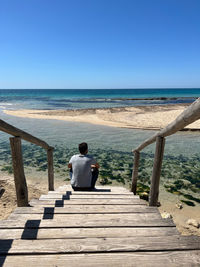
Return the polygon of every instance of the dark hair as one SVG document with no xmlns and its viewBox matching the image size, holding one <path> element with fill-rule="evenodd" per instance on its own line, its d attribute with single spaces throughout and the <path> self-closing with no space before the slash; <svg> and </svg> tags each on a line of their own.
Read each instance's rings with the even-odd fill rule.
<svg viewBox="0 0 200 267">
<path fill-rule="evenodd" d="M 87 143 L 83 142 L 84 143 L 79 144 L 79 150 L 81 154 L 85 154 L 88 148 L 88 147 Z"/>
</svg>

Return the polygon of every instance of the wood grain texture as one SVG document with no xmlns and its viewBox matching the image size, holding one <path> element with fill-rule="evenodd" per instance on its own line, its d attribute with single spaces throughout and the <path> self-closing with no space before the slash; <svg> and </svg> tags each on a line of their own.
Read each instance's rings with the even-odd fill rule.
<svg viewBox="0 0 200 267">
<path fill-rule="evenodd" d="M 17 214 L 31 214 L 35 213 L 38 214 L 51 213 L 57 214 L 70 213 L 79 213 L 77 214 L 84 213 L 159 213 L 158 209 L 155 207 L 150 207 L 142 205 L 132 206 L 134 205 L 127 205 L 125 209 L 123 205 L 76 205 L 72 205 L 68 205 L 64 207 L 62 207 L 49 208 L 39 206 L 34 207 L 16 208 L 14 212 L 12 213 Z"/>
<path fill-rule="evenodd" d="M 0 221 L 0 229 L 6 229 L 17 228 L 15 229 L 25 228 L 25 224 L 27 229 L 28 228 L 60 228 L 67 227 L 65 228 L 72 227 L 70 228 L 81 227 L 97 227 L 95 228 L 104 227 L 125 227 L 123 226 L 130 227 L 173 227 L 175 226 L 172 220 L 170 219 L 163 219 L 165 220 L 157 219 L 144 219 L 136 220 L 135 218 L 131 219 L 123 218 L 113 218 L 108 220 L 104 218 L 107 215 L 103 215 L 102 218 L 98 219 L 92 219 L 86 218 L 81 220 L 77 220 L 75 216 L 74 219 L 70 221 L 65 218 L 65 220 L 60 220 L 62 219 L 57 220 L 53 219 L 49 220 L 39 220 L 40 223 L 38 227 L 38 219 L 32 219 L 28 221 L 28 226 L 26 225 L 27 223 L 27 219 L 21 219 L 17 221 L 16 219 L 12 220 Z M 138 217 L 138 213 L 136 216 Z M 94 216 L 93 213 L 92 216 Z"/>
<path fill-rule="evenodd" d="M 139 151 L 135 151 L 134 154 L 134 162 L 132 176 L 132 183 L 131 190 L 134 194 L 134 196 L 135 194 L 136 196 L 137 186 L 138 170 L 139 166 L 140 152 Z"/>
<path fill-rule="evenodd" d="M 21 142 L 21 138 L 19 137 L 11 137 L 10 139 L 10 143 L 12 158 L 13 171 L 14 175 L 15 188 L 16 190 L 17 204 L 18 207 L 28 206 L 28 190 L 25 176 L 24 171 L 23 158 L 22 153 Z"/>
<path fill-rule="evenodd" d="M 180 236 L 180 235 L 171 219 L 162 219 L 157 207 L 149 207 L 146 202 L 138 198 L 130 198 L 130 196 L 123 198 L 95 198 L 100 196 L 109 197 L 109 194 L 88 194 L 86 199 L 83 193 L 73 195 L 80 198 L 70 198 L 66 200 L 51 198 L 43 200 L 32 200 L 33 207 L 23 207 L 17 208 L 8 220 L 0 221 L 0 266 L 59 266 L 90 266 L 94 267 L 99 266 L 186 266 L 199 266 L 200 262 L 200 238 L 196 237 Z M 62 194 L 53 193 L 49 192 L 48 196 L 61 196 Z M 118 197 L 118 191 L 115 192 Z"/>
<path fill-rule="evenodd" d="M 165 138 L 158 136 L 156 139 L 156 146 L 154 159 L 153 170 L 151 180 L 150 192 L 149 203 L 150 206 L 157 206 L 159 191 L 160 176 L 161 172 L 163 156 L 164 154 Z"/>
<path fill-rule="evenodd" d="M 200 238 L 191 236 L 192 237 L 179 236 L 165 236 L 165 238 L 161 237 L 153 237 L 149 236 L 148 238 L 140 236 L 141 237 L 123 238 L 95 238 L 73 239 L 54 239 L 53 242 L 49 242 L 49 240 L 14 240 L 10 249 L 8 251 L 6 243 L 0 240 L 0 254 L 22 254 L 45 254 L 52 253 L 50 254 L 66 253 L 75 253 L 104 252 L 104 251 L 111 252 L 123 252 L 146 251 L 157 251 L 180 250 L 200 250 Z"/>
<path fill-rule="evenodd" d="M 30 201 L 30 204 L 33 205 L 56 205 L 56 203 L 62 205 L 82 205 L 80 204 L 88 205 L 86 204 L 93 205 L 108 205 L 106 204 L 113 205 L 131 205 L 129 204 L 136 205 L 147 205 L 147 202 L 143 200 L 139 199 L 97 199 L 70 199 L 70 201 L 68 200 L 62 200 L 62 198 L 57 198 L 59 199 L 43 199 L 37 200 L 35 199 Z"/>
<path fill-rule="evenodd" d="M 133 196 L 133 193 L 126 192 L 128 193 L 106 192 L 90 191 L 71 191 L 65 190 L 67 191 L 61 190 L 57 190 L 53 191 L 49 191 L 48 194 L 48 195 L 51 194 L 64 195 L 68 193 L 71 195 L 77 196 L 82 195 L 92 196 L 96 195 L 109 196 Z M 139 196 L 135 196 L 134 198 L 139 198 Z"/>
<path fill-rule="evenodd" d="M 115 228 L 114 227 L 110 228 L 46 228 L 48 229 L 43 228 L 39 228 L 37 234 L 36 239 L 56 239 L 61 238 L 59 239 L 78 238 L 89 238 L 96 237 L 94 238 L 102 237 L 100 238 L 114 237 L 112 238 L 119 237 L 126 237 L 147 236 L 145 237 L 152 236 L 161 236 L 178 235 L 179 233 L 175 227 L 148 227 L 144 228 L 138 227 L 137 228 L 131 227 L 119 227 Z M 24 229 L 1 229 L 0 234 L 0 239 L 21 239 Z M 26 229 L 26 239 L 33 239 L 33 229 Z M 53 240 L 50 241 L 53 242 Z"/>
<path fill-rule="evenodd" d="M 47 150 L 47 154 L 48 170 L 48 189 L 53 191 L 54 189 L 54 173 L 53 158 L 53 150 L 54 149 L 50 148 Z"/>
<path fill-rule="evenodd" d="M 160 213 L 147 213 L 143 212 L 145 213 L 141 213 L 133 214 L 135 213 L 118 214 L 112 213 L 114 214 L 109 214 L 105 213 L 101 214 L 96 213 L 88 214 L 90 213 L 84 214 L 78 214 L 80 213 L 72 214 L 64 214 L 66 213 L 58 214 L 59 213 L 53 214 L 53 220 L 67 221 L 69 222 L 78 221 L 82 221 L 88 220 L 93 221 L 91 220 L 98 221 L 106 221 L 119 220 L 123 219 L 135 221 L 146 220 L 155 220 L 162 219 Z M 39 220 L 43 219 L 43 214 L 20 214 L 12 213 L 9 217 L 9 219 L 22 220 Z"/>
<path fill-rule="evenodd" d="M 68 199 L 69 197 L 70 201 L 72 199 L 138 199 L 138 196 L 135 197 L 134 195 L 101 195 L 97 194 L 95 195 L 81 194 L 77 195 L 73 194 L 53 194 L 51 193 L 47 195 L 41 195 L 40 199 L 57 199 L 64 198 Z"/>
<path fill-rule="evenodd" d="M 200 255 L 199 251 L 191 250 L 193 251 L 185 251 L 151 252 L 152 253 L 146 252 L 122 253 L 108 253 L 94 254 L 90 253 L 80 254 L 71 254 L 41 255 L 31 255 L 20 257 L 22 256 L 7 256 L 5 259 L 4 267 L 9 267 L 13 266 L 18 267 L 26 266 L 31 267 L 40 266 L 49 267 L 62 266 L 67 267 L 66 262 L 72 267 L 100 267 L 104 266 L 108 267 L 130 267 L 135 266 L 142 267 L 140 266 L 150 267 L 154 266 L 159 267 L 166 267 L 199 266 L 200 264 Z M 4 258 L 0 256 L 0 262 L 4 260 Z"/>
</svg>

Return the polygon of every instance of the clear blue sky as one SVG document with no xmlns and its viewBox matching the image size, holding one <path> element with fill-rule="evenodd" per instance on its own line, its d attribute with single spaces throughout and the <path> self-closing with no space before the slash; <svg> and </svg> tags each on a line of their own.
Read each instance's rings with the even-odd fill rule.
<svg viewBox="0 0 200 267">
<path fill-rule="evenodd" d="M 125 88 L 200 87 L 200 0 L 0 0 L 0 89 L 7 88 L 107 88 Z"/>
</svg>

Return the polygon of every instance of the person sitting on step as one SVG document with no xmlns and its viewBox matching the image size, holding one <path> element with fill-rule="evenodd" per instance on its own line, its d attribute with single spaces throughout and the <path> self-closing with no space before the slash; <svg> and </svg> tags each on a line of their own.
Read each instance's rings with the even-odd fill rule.
<svg viewBox="0 0 200 267">
<path fill-rule="evenodd" d="M 98 172 L 99 166 L 99 165 L 96 161 L 92 156 L 88 155 L 88 147 L 87 143 L 83 142 L 84 143 L 79 144 L 79 150 L 80 154 L 73 155 L 70 160 L 68 166 L 70 169 L 71 185 L 74 190 L 75 191 L 94 190 L 95 188 L 95 184 L 98 178 L 99 170 Z"/>
</svg>

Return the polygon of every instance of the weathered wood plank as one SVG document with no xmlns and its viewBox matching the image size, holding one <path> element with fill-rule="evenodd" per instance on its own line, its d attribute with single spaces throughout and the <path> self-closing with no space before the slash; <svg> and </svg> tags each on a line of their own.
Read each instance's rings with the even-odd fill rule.
<svg viewBox="0 0 200 267">
<path fill-rule="evenodd" d="M 86 237 L 90 238 L 94 237 L 98 238 L 99 237 L 104 238 L 111 237 L 115 238 L 116 237 L 126 237 L 147 236 L 145 237 L 152 236 L 163 236 L 178 235 L 179 233 L 175 227 L 163 227 L 157 228 L 149 227 L 143 228 L 139 227 L 135 228 L 131 227 L 119 227 L 115 228 L 110 228 L 56 228 L 38 229 L 36 236 L 33 232 L 33 229 L 27 229 L 22 238 L 29 239 L 55 239 L 61 238 L 65 239 L 70 238 L 86 238 Z M 0 234 L 0 239 L 21 239 L 24 229 L 1 229 Z"/>
<path fill-rule="evenodd" d="M 163 156 L 164 154 L 165 138 L 158 136 L 156 139 L 156 148 L 155 152 L 153 168 L 151 180 L 150 194 L 149 199 L 149 205 L 152 206 L 157 206 L 159 191 L 160 176 L 161 172 Z"/>
<path fill-rule="evenodd" d="M 138 170 L 139 166 L 140 152 L 139 151 L 135 151 L 134 154 L 134 163 L 132 175 L 132 183 L 131 190 L 134 194 L 135 195 L 136 195 L 137 187 L 137 186 Z"/>
<path fill-rule="evenodd" d="M 146 219 L 142 218 L 137 220 L 133 219 L 127 219 L 125 215 L 123 218 L 114 218 L 110 219 L 106 218 L 109 214 L 104 215 L 99 218 L 94 219 L 94 214 L 90 214 L 90 218 L 87 218 L 80 220 L 80 218 L 76 218 L 76 215 L 70 215 L 74 218 L 72 220 L 68 220 L 68 218 L 56 220 L 52 219 L 45 220 L 35 219 L 25 220 L 27 219 L 17 221 L 15 220 L 10 220 L 0 221 L 0 229 L 9 229 L 14 228 L 18 229 L 23 228 L 47 228 L 78 227 L 85 227 L 83 228 L 90 227 L 125 227 L 123 226 L 130 227 L 176 227 L 171 219 L 154 219 L 148 218 Z"/>
<path fill-rule="evenodd" d="M 14 136 L 18 136 L 25 140 L 42 147 L 46 149 L 50 148 L 50 146 L 45 142 L 41 140 L 40 139 L 33 136 L 28 133 L 21 130 L 9 124 L 2 120 L 0 120 L 0 130 Z"/>
<path fill-rule="evenodd" d="M 28 206 L 28 192 L 26 180 L 24 172 L 23 160 L 21 144 L 21 138 L 19 137 L 11 137 L 10 140 L 10 144 L 12 156 L 12 161 L 14 176 L 15 185 L 17 200 L 17 206 L 19 207 Z"/>
<path fill-rule="evenodd" d="M 38 255 L 18 256 L 14 256 L 0 257 L 0 263 L 4 261 L 4 267 L 9 267 L 13 266 L 18 267 L 26 266 L 30 267 L 41 266 L 56 267 L 54 266 L 65 267 L 66 264 L 72 267 L 100 267 L 104 266 L 115 267 L 129 267 L 134 266 L 139 267 L 143 266 L 148 267 L 156 266 L 154 267 L 174 267 L 181 266 L 179 267 L 188 266 L 199 266 L 200 262 L 200 252 L 193 250 L 191 251 L 185 251 L 151 252 L 118 253 L 82 254 L 67 254 L 45 255 Z"/>
<path fill-rule="evenodd" d="M 169 136 L 184 128 L 186 126 L 199 119 L 200 119 L 200 98 L 199 98 L 194 102 L 187 108 L 172 122 L 163 129 L 146 140 L 135 149 L 135 151 L 140 151 L 150 144 L 151 144 L 156 141 L 156 137 L 160 136 L 165 137 Z"/>
<path fill-rule="evenodd" d="M 130 189 L 129 191 L 127 188 L 119 186 L 103 186 L 97 185 L 97 189 L 100 190 L 104 191 L 103 192 L 107 191 L 108 193 L 108 191 L 112 193 L 130 193 Z M 56 190 L 62 190 L 71 191 L 75 193 L 77 192 L 78 193 L 85 193 L 81 191 L 73 191 L 73 190 L 70 184 L 66 184 L 66 185 L 61 186 Z"/>
<path fill-rule="evenodd" d="M 101 214 L 94 214 L 96 213 L 88 214 L 68 214 L 62 213 L 64 214 L 51 214 L 54 216 L 50 216 L 49 219 L 60 220 L 66 220 L 69 222 L 73 223 L 74 220 L 80 220 L 78 221 L 85 220 L 103 220 L 101 219 L 110 221 L 115 220 L 125 219 L 129 220 L 130 219 L 138 222 L 138 224 L 140 220 L 159 220 L 157 219 L 163 220 L 161 217 L 160 213 L 136 213 L 138 214 L 132 213 L 120 214 L 116 213 L 108 214 L 107 213 Z M 42 220 L 46 214 L 18 214 L 12 213 L 9 217 L 9 219 L 22 220 Z M 49 218 L 44 218 L 47 219 Z"/>
<path fill-rule="evenodd" d="M 46 195 L 41 195 L 40 199 L 57 199 L 61 198 L 72 199 L 139 199 L 139 197 L 138 196 L 130 195 L 89 195 L 85 194 L 75 195 L 71 194 L 73 195 L 68 194 L 64 195 L 60 194 L 51 194 L 53 193 Z"/>
<path fill-rule="evenodd" d="M 52 243 L 47 240 L 43 239 L 39 240 L 14 240 L 10 249 L 8 251 L 7 244 L 4 240 L 0 241 L 0 254 L 33 254 L 45 254 L 49 253 L 53 254 L 62 253 L 83 253 L 96 252 L 94 253 L 103 252 L 119 252 L 150 251 L 187 250 L 200 250 L 200 238 L 192 236 L 165 236 L 165 238 L 161 237 L 141 237 L 123 238 L 95 238 L 73 239 L 54 239 Z"/>
<path fill-rule="evenodd" d="M 48 169 L 48 189 L 50 190 L 54 190 L 54 173 L 53 158 L 53 148 L 49 148 L 47 151 L 47 155 Z"/>
<path fill-rule="evenodd" d="M 13 220 L 0 221 L 0 239 L 5 239 L 0 242 L 0 254 L 11 253 L 7 256 L 0 256 L 0 265 L 9 266 L 31 266 L 33 260 L 34 266 L 66 266 L 66 263 L 72 266 L 137 266 L 136 262 L 141 266 L 153 266 L 164 266 L 183 265 L 189 266 L 195 263 L 200 263 L 200 239 L 197 237 L 184 237 L 180 236 L 171 219 L 162 219 L 156 207 L 148 207 L 144 201 L 139 199 L 104 199 L 100 198 L 94 199 L 96 196 L 91 194 L 89 199 L 80 198 L 76 199 L 64 200 L 49 199 L 43 200 L 32 200 L 35 207 L 17 208 L 12 216 Z M 63 207 L 54 207 L 57 202 L 62 203 Z M 54 206 L 52 207 L 47 206 L 43 208 L 45 204 Z M 124 212 L 129 212 L 131 213 L 121 214 Z"/>
<path fill-rule="evenodd" d="M 136 205 L 147 205 L 147 202 L 143 200 L 139 199 L 118 199 L 120 200 L 114 199 L 77 199 L 63 200 L 61 198 L 59 199 L 51 199 L 37 200 L 35 199 L 30 201 L 30 205 L 35 205 L 33 204 L 42 205 L 59 205 L 60 202 L 60 205 L 81 205 L 79 204 L 87 205 L 85 204 L 94 205 L 108 205 L 106 204 L 113 205 L 131 205 L 129 204 Z"/>
<path fill-rule="evenodd" d="M 65 190 L 67 191 L 61 190 L 63 191 L 54 190 L 56 191 L 49 191 L 48 194 L 53 194 L 64 195 L 69 192 L 72 195 L 93 195 L 91 196 L 96 195 L 117 196 L 133 196 L 133 193 L 120 193 L 106 192 L 86 191 L 69 191 Z M 139 196 L 136 196 L 136 198 L 139 198 Z"/>
<path fill-rule="evenodd" d="M 78 206 L 73 205 L 68 205 L 64 207 L 57 207 L 53 208 L 43 207 L 40 206 L 36 207 L 16 208 L 13 214 L 31 214 L 35 213 L 40 214 L 50 214 L 75 213 L 127 213 L 159 213 L 158 209 L 155 207 L 150 207 L 142 205 L 139 206 L 127 205 L 125 209 L 123 205 L 76 205 Z"/>
</svg>

